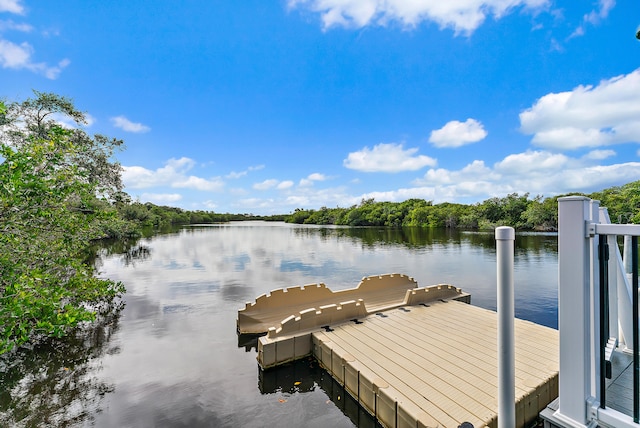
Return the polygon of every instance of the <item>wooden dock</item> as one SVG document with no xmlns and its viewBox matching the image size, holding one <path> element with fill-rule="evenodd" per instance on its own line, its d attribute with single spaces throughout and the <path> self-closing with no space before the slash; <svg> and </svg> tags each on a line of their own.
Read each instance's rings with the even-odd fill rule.
<svg viewBox="0 0 640 428">
<path fill-rule="evenodd" d="M 361 299 L 300 310 L 268 329 L 268 334 L 260 339 L 258 345 L 258 361 L 263 369 L 312 354 L 330 374 L 370 413 L 385 427 L 457 427 L 468 421 L 473 427 L 497 427 L 497 410 L 497 313 L 467 304 L 468 295 L 449 285 L 441 285 L 408 289 L 403 299 L 376 305 L 386 310 L 366 311 L 366 300 Z M 522 320 L 515 320 L 516 414 L 517 427 L 523 427 L 535 420 L 539 412 L 558 396 L 558 331 Z M 417 284 L 410 278 L 402 276 L 408 284 Z M 384 281 L 386 276 L 379 276 L 376 281 Z M 385 289 L 375 282 L 373 288 Z M 264 317 L 269 317 L 268 311 L 263 311 Z"/>
</svg>

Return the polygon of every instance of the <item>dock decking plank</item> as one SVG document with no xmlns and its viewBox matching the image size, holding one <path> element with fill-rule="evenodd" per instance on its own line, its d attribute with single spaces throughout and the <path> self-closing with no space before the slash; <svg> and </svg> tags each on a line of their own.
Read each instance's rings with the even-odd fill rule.
<svg viewBox="0 0 640 428">
<path fill-rule="evenodd" d="M 480 420 L 484 420 L 484 413 L 491 411 L 472 397 L 457 389 L 441 377 L 442 373 L 438 374 L 439 369 L 431 372 L 421 367 L 402 352 L 403 348 L 399 347 L 393 348 L 388 345 L 396 345 L 394 341 L 387 340 L 381 336 L 375 337 L 370 336 L 363 332 L 363 326 L 359 326 L 358 333 L 363 333 L 363 338 L 373 351 L 380 358 L 373 358 L 377 363 L 385 366 L 393 376 L 402 381 L 410 390 L 420 393 L 423 397 L 438 403 L 445 398 L 449 398 L 451 403 L 466 403 L 460 404 L 460 408 L 470 412 Z M 461 413 L 455 411 L 455 406 L 450 406 L 447 410 L 456 414 Z M 395 349 L 388 354 L 380 349 Z M 340 330 L 327 334 L 332 338 Z"/>
<path fill-rule="evenodd" d="M 364 323 L 359 327 L 358 331 L 373 341 L 389 350 L 393 349 L 394 356 L 397 356 L 396 362 L 402 365 L 414 376 L 430 380 L 429 385 L 440 391 L 446 391 L 447 396 L 461 400 L 467 400 L 471 403 L 477 403 L 475 414 L 480 415 L 492 410 L 483 404 L 493 399 L 493 395 L 478 387 L 476 382 L 469 382 L 469 376 L 480 383 L 484 380 L 476 376 L 471 372 L 458 368 L 453 370 L 455 366 L 445 359 L 432 358 L 433 343 L 425 341 L 420 345 L 411 342 L 415 335 L 415 331 L 411 332 L 396 330 L 396 334 L 384 328 L 384 323 L 377 323 L 373 319 L 371 323 Z M 464 384 L 467 388 L 460 386 Z M 412 346 L 407 346 L 410 342 Z"/>
<path fill-rule="evenodd" d="M 312 333 L 327 346 L 325 352 L 333 346 L 349 356 L 350 361 L 343 361 L 345 365 L 353 364 L 379 378 L 397 394 L 398 407 L 406 399 L 442 426 L 456 426 L 466 421 L 476 426 L 494 426 L 497 418 L 497 318 L 494 312 L 450 300 L 447 304 L 439 301 L 426 306 L 413 306 L 384 312 L 384 316 L 370 315 L 363 319 L 361 324 L 346 323 L 333 327 L 333 331 Z M 517 319 L 515 324 L 516 346 L 516 399 L 521 401 L 520 412 L 527 412 L 527 416 L 519 414 L 518 420 L 523 421 L 548 403 L 538 403 L 538 390 L 550 389 L 549 383 L 557 373 L 557 331 Z M 547 391 L 545 398 L 555 398 Z"/>
<path fill-rule="evenodd" d="M 442 307 L 438 310 L 429 312 L 426 316 L 416 321 L 425 328 L 433 328 L 434 323 L 444 324 L 444 322 L 450 320 L 447 331 L 447 338 L 466 345 L 475 344 L 477 352 L 483 352 L 487 354 L 495 353 L 497 348 L 497 324 L 493 315 L 486 318 L 486 310 L 476 307 L 460 306 L 458 302 L 447 302 L 454 306 L 446 309 Z M 530 334 L 530 331 L 536 330 L 540 331 L 541 326 L 522 320 L 517 320 L 515 327 L 515 338 L 517 342 L 522 343 L 531 342 L 532 344 L 543 343 L 550 344 L 539 351 L 536 346 L 528 347 L 516 347 L 516 366 L 519 372 L 523 374 L 524 378 L 539 377 L 540 373 L 539 360 L 543 359 L 549 363 L 557 363 L 559 359 L 557 349 L 557 331 L 542 327 L 549 334 L 539 335 Z M 497 361 L 493 359 L 495 367 L 491 369 L 494 374 L 497 370 Z M 399 312 L 393 311 L 388 313 L 390 317 Z M 479 343 L 478 338 L 484 338 Z M 555 339 L 555 348 L 553 348 Z"/>
<path fill-rule="evenodd" d="M 324 333 L 318 333 L 323 336 L 328 343 L 336 342 L 341 347 L 346 346 L 351 351 L 356 351 L 354 356 L 356 360 L 370 372 L 375 374 L 374 376 L 381 378 L 387 383 L 391 379 L 394 388 L 400 392 L 401 397 L 414 403 L 432 418 L 444 427 L 454 426 L 458 426 L 461 421 L 455 418 L 456 404 L 452 403 L 447 400 L 434 401 L 427 398 L 421 393 L 415 394 L 408 393 L 407 388 L 403 387 L 403 383 L 410 388 L 410 384 L 414 383 L 414 379 L 399 379 L 378 361 L 371 357 L 373 349 L 369 345 L 360 343 L 362 346 L 361 348 L 350 346 L 349 342 L 340 337 L 334 335 L 328 336 Z"/>
</svg>

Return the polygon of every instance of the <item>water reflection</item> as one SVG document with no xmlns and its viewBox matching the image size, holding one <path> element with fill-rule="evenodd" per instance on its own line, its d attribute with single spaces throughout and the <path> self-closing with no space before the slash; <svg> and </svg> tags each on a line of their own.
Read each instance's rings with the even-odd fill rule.
<svg viewBox="0 0 640 428">
<path fill-rule="evenodd" d="M 96 413 L 100 411 L 104 396 L 114 391 L 115 385 L 95 376 L 100 370 L 100 358 L 106 355 L 113 355 L 120 352 L 120 348 L 111 342 L 111 338 L 118 331 L 121 306 L 110 316 L 64 340 L 47 340 L 30 349 L 21 348 L 17 351 L 0 358 L 0 426 L 17 426 L 32 427 L 49 426 L 64 427 L 81 425 L 92 421 Z"/>
<path fill-rule="evenodd" d="M 464 231 L 452 229 L 437 229 L 410 227 L 395 228 L 385 227 L 355 227 L 321 226 L 295 229 L 295 235 L 302 237 L 311 237 L 320 236 L 323 240 L 338 239 L 346 239 L 365 248 L 375 248 L 380 245 L 391 246 L 398 246 L 417 249 L 442 245 L 458 245 L 469 244 L 475 247 L 481 247 L 491 251 L 495 251 L 495 240 L 493 232 L 484 232 Z M 516 234 L 516 248 L 526 249 L 523 253 L 531 251 L 540 251 L 557 253 L 557 233 L 525 233 Z"/>
<path fill-rule="evenodd" d="M 250 352 L 252 350 L 257 351 L 258 347 L 258 343 L 259 337 L 263 336 L 267 333 L 263 334 L 237 334 L 238 339 L 237 344 L 238 348 L 244 348 L 246 352 Z"/>
<path fill-rule="evenodd" d="M 126 306 L 118 319 L 105 327 L 100 340 L 91 334 L 65 344 L 23 352 L 16 361 L 4 361 L 0 381 L 0 426 L 36 426 L 50 422 L 54 426 L 184 426 L 249 427 L 280 426 L 335 427 L 372 426 L 371 421 L 331 378 L 316 367 L 291 367 L 256 375 L 256 337 L 237 337 L 235 323 L 237 310 L 256 297 L 277 288 L 322 282 L 334 290 L 354 287 L 363 276 L 395 272 L 413 276 L 421 286 L 442 283 L 455 285 L 472 294 L 472 304 L 495 310 L 496 298 L 495 240 L 493 234 L 411 228 L 358 228 L 294 225 L 280 223 L 246 222 L 187 228 L 130 242 L 117 242 L 100 250 L 97 264 L 101 275 L 126 284 Z M 557 324 L 557 241 L 555 235 L 517 235 L 515 277 L 516 316 L 556 328 Z"/>
</svg>

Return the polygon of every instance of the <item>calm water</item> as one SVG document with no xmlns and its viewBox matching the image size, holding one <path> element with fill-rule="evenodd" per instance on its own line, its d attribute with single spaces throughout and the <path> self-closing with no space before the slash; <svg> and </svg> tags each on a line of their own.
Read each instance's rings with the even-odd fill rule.
<svg viewBox="0 0 640 428">
<path fill-rule="evenodd" d="M 370 427 L 376 426 L 311 359 L 287 368 L 260 373 L 257 365 L 254 341 L 237 338 L 235 324 L 237 310 L 259 295 L 276 288 L 322 282 L 334 289 L 354 287 L 364 275 L 398 272 L 414 277 L 420 286 L 442 283 L 455 285 L 472 294 L 472 304 L 491 309 L 496 307 L 495 241 L 492 233 L 463 233 L 439 230 L 368 228 L 340 228 L 247 222 L 185 229 L 139 241 L 126 255 L 113 248 L 103 251 L 100 275 L 124 282 L 127 288 L 124 310 L 99 328 L 64 342 L 24 351 L 0 363 L 0 426 L 185 427 Z M 517 236 L 515 276 L 516 316 L 557 328 L 557 240 L 556 235 L 528 234 Z"/>
</svg>

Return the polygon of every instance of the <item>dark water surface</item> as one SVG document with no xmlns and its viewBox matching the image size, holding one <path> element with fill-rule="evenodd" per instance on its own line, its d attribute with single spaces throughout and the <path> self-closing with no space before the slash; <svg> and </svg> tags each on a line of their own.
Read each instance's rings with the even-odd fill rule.
<svg viewBox="0 0 640 428">
<path fill-rule="evenodd" d="M 238 309 L 259 295 L 276 288 L 322 282 L 334 290 L 354 287 L 363 276 L 396 272 L 414 277 L 420 286 L 447 282 L 472 294 L 472 304 L 494 310 L 496 305 L 495 241 L 493 233 L 469 233 L 441 230 L 319 227 L 257 222 L 247 222 L 201 227 L 193 227 L 139 241 L 126 255 L 105 251 L 101 260 L 100 275 L 124 282 L 127 288 L 124 310 L 99 328 L 69 340 L 24 351 L 0 362 L 0 426 L 187 427 L 372 427 L 376 424 L 310 359 L 288 367 L 260 374 L 253 341 L 237 338 L 235 322 Z M 516 316 L 557 328 L 557 237 L 552 234 L 525 234 L 517 236 L 515 275 Z"/>
</svg>

